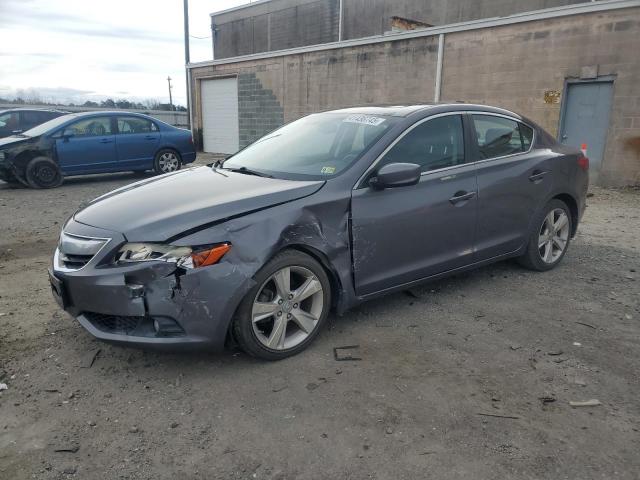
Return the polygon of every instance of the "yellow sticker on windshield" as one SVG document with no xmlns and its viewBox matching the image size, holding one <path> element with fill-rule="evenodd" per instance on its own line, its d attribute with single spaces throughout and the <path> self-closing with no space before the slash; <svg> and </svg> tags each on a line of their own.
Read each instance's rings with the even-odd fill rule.
<svg viewBox="0 0 640 480">
<path fill-rule="evenodd" d="M 323 174 L 325 174 L 330 175 L 335 173 L 336 168 L 334 167 L 324 166 L 326 167 L 322 167 L 321 172 Z"/>
</svg>

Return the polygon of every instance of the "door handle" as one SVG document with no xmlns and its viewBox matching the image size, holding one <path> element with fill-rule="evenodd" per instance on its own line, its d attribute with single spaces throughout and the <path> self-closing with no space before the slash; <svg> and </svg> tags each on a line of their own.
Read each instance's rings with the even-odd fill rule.
<svg viewBox="0 0 640 480">
<path fill-rule="evenodd" d="M 542 171 L 536 170 L 529 176 L 529 180 L 534 183 L 539 183 L 548 172 L 546 171 Z"/>
<path fill-rule="evenodd" d="M 453 205 L 455 205 L 461 202 L 464 202 L 471 199 L 472 198 L 476 195 L 476 192 L 475 192 L 458 191 L 449 200 Z"/>
<path fill-rule="evenodd" d="M 156 138 L 157 137 L 150 135 L 148 135 L 144 137 L 148 140 L 155 140 Z"/>
<path fill-rule="evenodd" d="M 114 140 L 106 139 L 102 139 L 101 138 L 100 143 L 106 144 L 107 143 L 112 143 L 113 141 Z"/>
</svg>

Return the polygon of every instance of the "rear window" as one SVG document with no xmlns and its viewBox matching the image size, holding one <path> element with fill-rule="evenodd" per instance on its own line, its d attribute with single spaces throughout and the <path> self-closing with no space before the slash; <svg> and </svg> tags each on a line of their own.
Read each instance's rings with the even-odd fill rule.
<svg viewBox="0 0 640 480">
<path fill-rule="evenodd" d="M 526 152 L 530 149 L 533 138 L 533 130 L 528 126 L 516 121 L 507 118 L 490 115 L 473 115 L 473 120 L 475 128 L 478 148 L 480 159 L 487 159 L 494 158 Z"/>
</svg>

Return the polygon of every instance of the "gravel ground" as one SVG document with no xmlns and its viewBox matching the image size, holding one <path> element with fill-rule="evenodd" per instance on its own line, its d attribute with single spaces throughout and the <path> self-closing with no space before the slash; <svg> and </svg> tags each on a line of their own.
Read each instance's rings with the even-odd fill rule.
<svg viewBox="0 0 640 480">
<path fill-rule="evenodd" d="M 46 270 L 62 223 L 82 202 L 135 179 L 129 174 L 72 179 L 59 189 L 44 191 L 0 188 L 0 381 L 9 387 L 0 393 L 0 479 L 355 479 L 638 479 L 640 470 L 640 239 L 640 191 L 594 190 L 580 231 L 559 269 L 542 274 L 526 271 L 509 261 L 368 303 L 339 318 L 331 316 L 331 325 L 305 353 L 278 363 L 262 363 L 238 352 L 183 354 L 151 353 L 98 343 L 56 305 L 49 291 Z M 360 361 L 335 361 L 333 347 L 358 344 Z M 600 406 L 571 408 L 569 401 L 600 400 Z"/>
</svg>

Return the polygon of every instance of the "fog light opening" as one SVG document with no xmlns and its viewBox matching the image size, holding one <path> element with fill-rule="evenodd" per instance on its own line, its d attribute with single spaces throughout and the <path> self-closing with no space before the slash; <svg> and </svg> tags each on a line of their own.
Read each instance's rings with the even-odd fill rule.
<svg viewBox="0 0 640 480">
<path fill-rule="evenodd" d="M 153 327 L 157 336 L 162 337 L 167 337 L 180 336 L 185 334 L 183 328 L 174 320 L 169 318 L 163 317 L 157 317 L 153 319 Z"/>
</svg>

